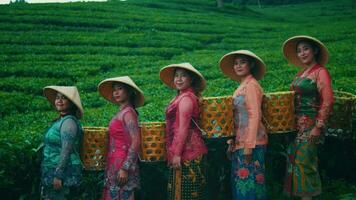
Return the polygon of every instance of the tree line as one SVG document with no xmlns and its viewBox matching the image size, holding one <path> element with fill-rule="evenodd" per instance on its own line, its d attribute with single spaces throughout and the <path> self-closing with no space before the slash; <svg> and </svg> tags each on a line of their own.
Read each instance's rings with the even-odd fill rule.
<svg viewBox="0 0 356 200">
<path fill-rule="evenodd" d="M 292 4 L 296 4 L 312 2 L 322 2 L 325 0 L 216 0 L 216 3 L 217 7 L 224 7 L 224 5 L 229 4 L 241 6 L 254 5 L 260 5 L 258 6 L 265 5 L 277 5 Z"/>
</svg>

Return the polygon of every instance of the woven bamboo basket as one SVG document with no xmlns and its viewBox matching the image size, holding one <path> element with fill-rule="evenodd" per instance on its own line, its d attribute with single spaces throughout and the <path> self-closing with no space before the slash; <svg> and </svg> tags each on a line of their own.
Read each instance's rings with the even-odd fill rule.
<svg viewBox="0 0 356 200">
<path fill-rule="evenodd" d="M 294 92 L 290 91 L 286 91 L 284 92 L 280 92 L 266 93 L 263 97 L 262 108 L 264 125 L 266 126 L 268 133 L 280 133 L 291 132 L 296 130 L 295 112 L 294 101 Z"/>
<path fill-rule="evenodd" d="M 348 134 L 352 133 L 352 119 L 353 111 L 355 111 L 356 105 L 356 95 L 355 95 L 351 93 L 338 91 L 334 91 L 334 100 L 333 111 L 329 118 L 328 127 L 328 131 L 329 133 L 340 134 Z"/>
<path fill-rule="evenodd" d="M 233 115 L 232 96 L 224 96 L 220 97 L 207 97 L 203 98 L 201 105 L 201 111 L 199 123 L 202 130 L 203 137 L 208 138 L 212 138 L 229 137 L 234 135 Z"/>
<path fill-rule="evenodd" d="M 104 170 L 106 165 L 107 144 L 108 136 L 108 131 L 106 127 L 84 127 L 84 134 L 82 142 L 81 157 L 84 167 L 87 170 Z"/>
<path fill-rule="evenodd" d="M 141 143 L 140 160 L 144 162 L 166 161 L 166 157 L 165 132 L 165 122 L 142 122 L 141 124 L 140 122 L 141 136 Z"/>
</svg>

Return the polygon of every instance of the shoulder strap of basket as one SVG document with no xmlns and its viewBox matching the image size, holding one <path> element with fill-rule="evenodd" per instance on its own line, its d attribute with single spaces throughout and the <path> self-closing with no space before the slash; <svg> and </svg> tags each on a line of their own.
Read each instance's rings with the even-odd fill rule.
<svg viewBox="0 0 356 200">
<path fill-rule="evenodd" d="M 197 123 L 192 117 L 191 120 L 195 125 L 201 132 L 204 136 L 205 135 L 207 134 Z M 194 100 L 198 100 L 197 99 L 193 99 L 194 97 L 188 93 L 185 94 L 180 97 L 181 100 L 183 97 L 187 97 L 194 101 Z M 189 139 L 191 136 L 190 134 L 190 136 Z"/>
<path fill-rule="evenodd" d="M 263 124 L 265 124 L 267 129 L 271 129 L 272 127 L 268 122 L 268 121 L 263 115 L 262 113 L 262 116 Z"/>
<path fill-rule="evenodd" d="M 268 122 L 268 121 L 265 117 L 262 111 L 261 117 L 263 122 L 263 123 L 266 127 L 267 129 L 271 129 L 272 127 Z M 267 103 L 265 102 L 266 100 L 266 94 L 263 94 L 263 99 L 262 106 L 261 110 L 263 111 L 263 109 L 265 109 L 264 103 Z"/>
<path fill-rule="evenodd" d="M 201 131 L 202 135 L 207 135 L 206 131 L 201 128 L 193 118 L 191 118 L 191 120 L 200 131 Z"/>
</svg>

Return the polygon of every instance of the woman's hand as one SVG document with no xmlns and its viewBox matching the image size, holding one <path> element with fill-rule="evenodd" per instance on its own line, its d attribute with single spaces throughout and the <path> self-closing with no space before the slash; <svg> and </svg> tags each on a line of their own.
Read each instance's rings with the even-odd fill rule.
<svg viewBox="0 0 356 200">
<path fill-rule="evenodd" d="M 233 139 L 229 139 L 227 142 L 228 146 L 226 153 L 229 160 L 232 160 L 232 155 L 235 150 L 235 143 Z"/>
<path fill-rule="evenodd" d="M 57 178 L 54 178 L 53 182 L 53 186 L 55 190 L 60 190 L 62 187 L 62 180 Z"/>
<path fill-rule="evenodd" d="M 227 142 L 228 146 L 227 153 L 230 154 L 234 152 L 235 150 L 235 143 L 233 139 L 229 139 Z"/>
<path fill-rule="evenodd" d="M 252 154 L 244 154 L 244 163 L 247 165 L 251 164 L 252 160 Z"/>
<path fill-rule="evenodd" d="M 120 169 L 118 175 L 118 179 L 119 185 L 123 185 L 127 183 L 128 179 L 128 172 L 126 170 Z"/>
<path fill-rule="evenodd" d="M 175 169 L 179 169 L 181 166 L 181 156 L 174 155 L 172 163 L 172 167 Z"/>
<path fill-rule="evenodd" d="M 314 127 L 311 131 L 310 133 L 309 140 L 310 143 L 316 143 L 318 142 L 320 137 L 321 131 L 318 127 Z"/>
<path fill-rule="evenodd" d="M 252 157 L 253 149 L 249 148 L 245 148 L 244 151 L 243 156 L 244 154 L 244 163 L 247 165 L 251 164 L 252 160 Z"/>
</svg>

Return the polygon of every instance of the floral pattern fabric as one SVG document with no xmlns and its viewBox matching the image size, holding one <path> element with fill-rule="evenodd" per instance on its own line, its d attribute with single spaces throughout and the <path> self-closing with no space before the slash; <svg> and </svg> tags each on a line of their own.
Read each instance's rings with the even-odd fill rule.
<svg viewBox="0 0 356 200">
<path fill-rule="evenodd" d="M 206 181 L 204 176 L 205 172 L 202 160 L 203 155 L 207 153 L 207 149 L 201 136 L 201 132 L 197 126 L 193 121 L 197 122 L 200 111 L 198 104 L 198 99 L 191 87 L 185 90 L 180 92 L 171 102 L 166 111 L 166 138 L 167 160 L 169 165 L 171 164 L 174 156 L 181 156 L 182 165 L 181 169 L 182 175 L 177 178 L 181 179 L 181 189 L 179 192 L 175 186 L 175 174 L 176 170 L 170 168 L 170 177 L 168 181 L 168 199 L 175 199 L 175 196 L 180 197 L 180 199 L 185 200 L 192 199 L 197 200 L 205 198 Z M 180 195 L 175 193 L 180 192 Z"/>
<path fill-rule="evenodd" d="M 321 194 L 321 182 L 318 169 L 317 144 L 322 143 L 323 138 L 322 134 L 326 128 L 328 118 L 332 110 L 333 100 L 333 92 L 331 86 L 331 78 L 326 68 L 318 64 L 317 64 L 308 70 L 310 71 L 298 73 L 291 85 L 291 90 L 295 92 L 295 111 L 297 122 L 297 130 L 298 130 L 296 138 L 289 146 L 287 150 L 288 155 L 287 166 L 287 173 L 284 185 L 284 191 L 287 195 L 302 196 L 315 196 Z M 309 142 L 310 134 L 314 127 L 320 128 L 321 132 L 321 136 L 318 141 L 313 142 Z"/>
<path fill-rule="evenodd" d="M 109 142 L 107 158 L 107 164 L 105 172 L 105 178 L 104 183 L 105 185 L 103 193 L 103 199 L 110 200 L 126 200 L 130 199 L 135 189 L 140 187 L 139 171 L 138 164 L 138 153 L 140 142 L 140 137 L 139 133 L 137 115 L 134 109 L 130 106 L 126 106 L 112 119 L 109 125 Z M 128 182 L 124 185 L 119 185 L 118 180 L 118 175 L 121 168 L 128 172 Z"/>
<path fill-rule="evenodd" d="M 69 188 L 73 186 L 77 186 L 81 183 L 82 177 L 82 167 L 80 157 L 78 152 L 80 147 L 83 132 L 80 124 L 76 117 L 71 115 L 67 115 L 55 121 L 45 134 L 44 140 L 43 159 L 41 165 L 41 181 L 43 186 L 42 191 L 42 195 L 44 199 L 65 199 L 69 193 Z M 61 190 L 54 191 L 53 184 L 54 177 L 61 180 L 63 186 Z"/>
<path fill-rule="evenodd" d="M 266 131 L 264 126 L 262 123 L 262 112 L 261 108 L 263 92 L 262 89 L 255 78 L 250 74 L 240 85 L 234 93 L 233 98 L 234 122 L 236 134 L 235 143 L 235 151 L 232 156 L 232 171 L 231 178 L 233 199 L 245 200 L 254 199 L 266 199 L 265 179 L 264 181 L 265 173 L 265 151 L 268 140 Z M 244 155 L 248 149 L 252 154 L 252 162 L 246 165 Z"/>
<path fill-rule="evenodd" d="M 232 168 L 231 172 L 232 190 L 234 200 L 262 200 L 267 198 L 266 194 L 265 179 L 265 159 L 266 145 L 257 145 L 253 150 L 252 156 L 252 160 L 250 163 L 246 163 L 243 149 L 240 149 L 234 152 L 232 156 Z"/>
</svg>

